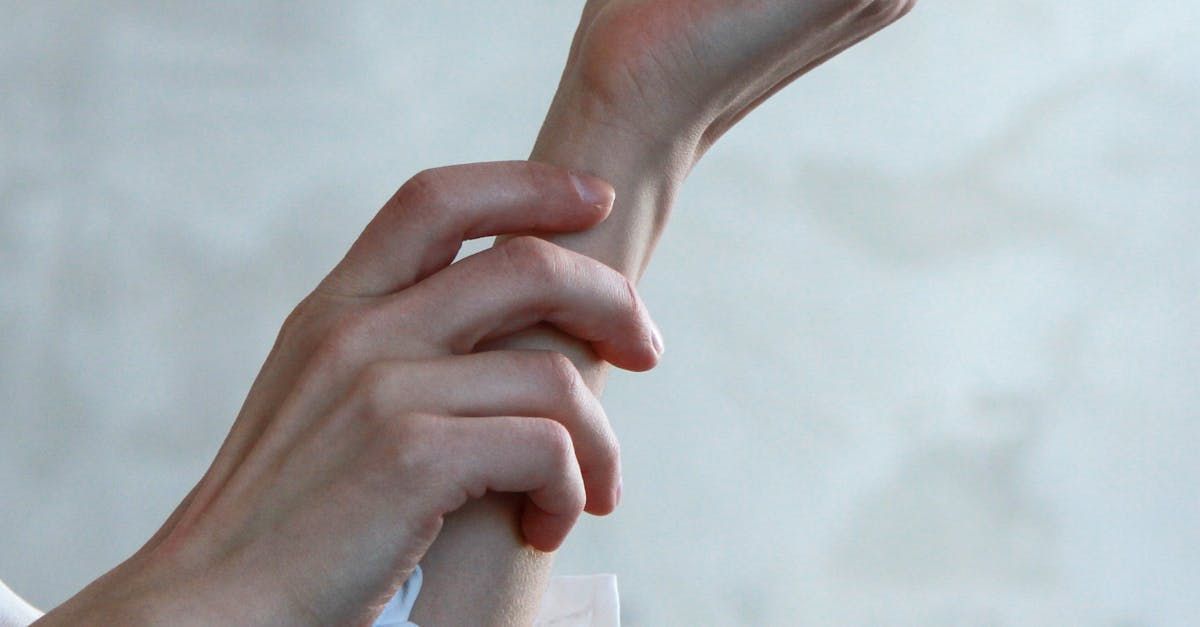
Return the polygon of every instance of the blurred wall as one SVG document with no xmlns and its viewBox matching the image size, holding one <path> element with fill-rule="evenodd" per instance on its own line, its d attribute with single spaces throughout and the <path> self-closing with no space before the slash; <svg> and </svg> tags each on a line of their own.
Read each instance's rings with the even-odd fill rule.
<svg viewBox="0 0 1200 627">
<path fill-rule="evenodd" d="M 1098 3 L 1080 0 L 926 1 L 903 22 L 805 78 L 743 122 L 696 168 L 642 289 L 666 334 L 666 363 L 647 375 L 613 377 L 606 400 L 625 452 L 625 502 L 611 519 L 584 522 L 558 560 L 558 573 L 617 572 L 627 624 L 1181 625 L 1200 621 L 1200 509 L 1195 452 L 1200 441 L 1200 70 L 1196 2 Z M 260 2 L 216 11 L 201 3 L 3 2 L 0 49 L 0 577 L 39 605 L 54 605 L 139 547 L 207 467 L 287 311 L 332 264 L 395 186 L 424 166 L 525 156 L 555 84 L 580 2 L 501 3 Z"/>
</svg>

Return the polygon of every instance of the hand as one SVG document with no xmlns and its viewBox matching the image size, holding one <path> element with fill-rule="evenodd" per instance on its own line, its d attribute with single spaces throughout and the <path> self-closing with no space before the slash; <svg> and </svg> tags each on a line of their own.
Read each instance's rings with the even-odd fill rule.
<svg viewBox="0 0 1200 627">
<path fill-rule="evenodd" d="M 492 339 L 543 322 L 589 344 L 599 356 L 620 367 L 643 371 L 658 362 L 656 331 L 628 280 L 602 264 L 539 239 L 523 236 L 450 265 L 463 239 L 510 232 L 579 230 L 603 221 L 611 206 L 613 190 L 601 180 L 542 164 L 513 162 L 457 166 L 427 171 L 408 181 L 369 225 L 341 263 L 291 314 L 211 469 L 153 539 L 139 553 L 46 617 L 45 621 L 104 623 L 152 622 L 331 624 L 369 622 L 413 569 L 438 534 L 444 515 L 489 491 L 525 493 L 521 530 L 529 544 L 545 552 L 557 548 L 583 509 L 602 515 L 616 507 L 620 485 L 618 449 L 603 410 L 566 357 L 549 351 L 471 351 Z"/>
<path fill-rule="evenodd" d="M 912 8 L 916 0 L 587 0 L 554 106 L 564 115 L 583 115 L 598 124 L 632 133 L 653 145 L 676 148 L 681 140 L 700 153 L 753 108 L 793 80 L 901 17 Z"/>
<path fill-rule="evenodd" d="M 642 274 L 665 224 L 674 196 L 697 159 L 731 125 L 788 82 L 900 16 L 912 6 L 911 0 L 588 0 L 561 81 L 530 159 L 597 173 L 613 183 L 618 192 L 617 206 L 604 222 L 584 232 L 543 235 L 557 243 L 600 260 L 635 280 Z M 514 546 L 507 533 L 509 509 L 503 502 L 475 505 L 452 517 L 425 561 L 430 567 L 413 619 L 438 624 L 479 624 L 496 615 L 514 617 L 514 622 L 531 621 L 549 568 L 549 559 Z M 542 348 L 570 354 L 590 385 L 599 390 L 607 367 L 585 351 L 577 351 L 576 341 L 552 330 L 539 329 L 502 340 L 505 348 Z"/>
</svg>

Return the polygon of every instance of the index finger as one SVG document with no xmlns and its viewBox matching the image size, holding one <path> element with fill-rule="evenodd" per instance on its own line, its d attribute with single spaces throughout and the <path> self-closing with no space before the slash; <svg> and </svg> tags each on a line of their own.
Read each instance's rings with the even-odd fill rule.
<svg viewBox="0 0 1200 627">
<path fill-rule="evenodd" d="M 463 240 L 492 235 L 538 231 L 559 232 L 584 230 L 602 221 L 611 209 L 615 193 L 611 185 L 594 176 L 543 163 L 528 161 L 506 161 L 456 165 L 425 170 L 406 181 L 371 221 L 342 260 L 322 283 L 322 287 L 337 294 L 351 296 L 378 296 L 401 290 L 453 262 Z"/>
</svg>

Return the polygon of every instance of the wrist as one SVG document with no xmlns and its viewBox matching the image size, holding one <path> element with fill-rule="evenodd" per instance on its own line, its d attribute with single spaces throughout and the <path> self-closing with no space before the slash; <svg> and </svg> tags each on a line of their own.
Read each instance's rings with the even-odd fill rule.
<svg viewBox="0 0 1200 627">
<path fill-rule="evenodd" d="M 604 222 L 585 232 L 551 237 L 555 242 L 593 257 L 636 279 L 640 276 L 665 223 L 675 196 L 695 161 L 701 132 L 652 133 L 628 121 L 614 117 L 593 98 L 581 96 L 578 92 L 560 87 L 530 155 L 531 160 L 549 163 L 593 174 L 606 180 L 614 186 L 616 194 L 613 210 Z"/>
<path fill-rule="evenodd" d="M 660 170 L 681 170 L 685 175 L 697 159 L 697 152 L 708 125 L 682 114 L 666 115 L 648 113 L 641 108 L 630 106 L 587 85 L 586 81 L 570 77 L 574 74 L 568 69 L 553 99 L 535 143 L 533 155 L 545 152 L 569 153 L 568 157 L 579 158 L 596 153 L 607 153 Z"/>
</svg>

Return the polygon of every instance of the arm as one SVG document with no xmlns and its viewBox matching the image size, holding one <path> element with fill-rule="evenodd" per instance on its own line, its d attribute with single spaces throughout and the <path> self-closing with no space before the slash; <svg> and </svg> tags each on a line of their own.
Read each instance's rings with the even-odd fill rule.
<svg viewBox="0 0 1200 627">
<path fill-rule="evenodd" d="M 833 0 L 745 2 L 722 0 L 708 2 L 613 0 L 591 0 L 586 4 L 558 90 L 530 158 L 593 173 L 611 182 L 618 196 L 609 219 L 591 230 L 548 239 L 604 262 L 635 281 L 642 275 L 668 216 L 673 199 L 693 165 L 717 139 L 756 106 L 801 75 L 897 19 L 912 7 L 912 0 Z M 514 529 L 515 505 L 509 498 L 487 497 L 448 517 L 440 536 L 423 561 L 426 579 L 413 616 L 420 625 L 485 624 L 529 624 L 535 615 L 553 558 L 523 545 Z M 553 349 L 571 357 L 589 385 L 598 395 L 603 386 L 605 365 L 578 342 L 545 327 L 507 338 L 496 346 Z"/>
<path fill-rule="evenodd" d="M 493 495 L 467 505 L 446 520 L 440 536 L 422 562 L 424 582 L 412 620 L 422 626 L 466 624 L 530 624 L 547 581 L 551 556 L 524 545 L 515 529 L 519 503 L 506 495 Z M 574 169 L 605 174 L 619 192 L 610 220 L 618 222 L 610 229 L 601 225 L 581 238 L 556 241 L 600 260 L 631 277 L 639 277 L 657 238 L 686 163 L 676 161 L 674 155 L 646 155 L 640 142 L 615 144 L 606 150 L 585 151 L 562 142 L 558 129 L 534 150 L 530 159 L 566 165 Z M 586 345 L 564 337 L 552 329 L 543 328 L 508 337 L 497 347 L 550 349 L 569 355 L 591 389 L 598 394 L 603 385 L 606 367 Z M 606 136 L 605 129 L 582 126 L 568 134 L 586 145 L 598 146 Z M 634 165 L 649 159 L 662 159 L 652 167 Z"/>
<path fill-rule="evenodd" d="M 40 619 L 37 624 L 265 624 L 316 625 L 371 624 L 432 543 L 446 514 L 488 491 L 522 494 L 521 537 L 532 546 L 549 552 L 558 546 L 582 510 L 602 514 L 614 509 L 618 478 L 615 440 L 600 406 L 569 360 L 547 351 L 476 351 L 480 344 L 545 321 L 581 339 L 612 365 L 647 370 L 658 361 L 653 324 L 625 277 L 593 260 L 533 237 L 518 238 L 450 265 L 464 239 L 504 233 L 588 228 L 607 217 L 612 192 L 607 183 L 545 164 L 506 162 L 431 169 L 409 180 L 379 213 L 336 268 L 289 316 L 227 439 L 207 473 L 160 530 L 140 551 Z"/>
</svg>

